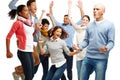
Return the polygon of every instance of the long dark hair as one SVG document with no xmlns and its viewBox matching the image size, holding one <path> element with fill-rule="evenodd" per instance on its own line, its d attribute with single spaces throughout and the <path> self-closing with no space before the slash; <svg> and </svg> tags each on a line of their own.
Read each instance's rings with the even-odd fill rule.
<svg viewBox="0 0 120 80">
<path fill-rule="evenodd" d="M 11 18 L 9 19 L 14 19 L 17 13 L 19 16 L 19 12 L 21 12 L 22 11 L 24 7 L 27 7 L 24 5 L 20 5 L 16 8 L 18 9 L 11 9 L 13 10 L 9 11 L 8 16 Z"/>
<path fill-rule="evenodd" d="M 62 39 L 68 38 L 69 35 L 68 34 L 61 26 L 55 26 L 55 27 L 50 29 L 48 32 L 48 34 L 49 38 L 53 36 L 55 31 L 58 29 L 61 29 L 62 31 L 62 33 L 60 37 Z"/>
</svg>

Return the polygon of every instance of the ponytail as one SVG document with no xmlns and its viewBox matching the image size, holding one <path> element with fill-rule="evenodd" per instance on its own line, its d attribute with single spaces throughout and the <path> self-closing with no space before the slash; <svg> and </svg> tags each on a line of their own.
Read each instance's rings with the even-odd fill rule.
<svg viewBox="0 0 120 80">
<path fill-rule="evenodd" d="M 25 6 L 26 5 L 20 5 L 16 8 L 18 9 L 12 9 L 8 14 L 11 19 L 14 19 L 17 13 L 18 16 L 20 11 L 21 13 L 22 11 Z"/>
<path fill-rule="evenodd" d="M 17 13 L 17 10 L 16 9 L 12 9 L 8 14 L 9 17 L 11 17 L 9 18 L 13 20 L 15 17 Z"/>
</svg>

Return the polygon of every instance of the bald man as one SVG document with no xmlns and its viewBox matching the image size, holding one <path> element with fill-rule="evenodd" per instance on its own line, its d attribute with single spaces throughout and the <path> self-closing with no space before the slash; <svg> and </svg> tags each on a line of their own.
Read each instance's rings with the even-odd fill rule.
<svg viewBox="0 0 120 80">
<path fill-rule="evenodd" d="M 86 31 L 85 37 L 82 43 L 79 47 L 79 48 L 81 51 L 86 47 L 87 47 L 86 56 L 84 60 L 83 61 L 82 67 L 81 71 L 82 70 L 80 74 L 80 80 L 88 80 L 91 73 L 91 70 L 94 70 L 95 72 L 95 80 L 105 80 L 105 77 L 107 66 L 109 54 L 114 45 L 115 33 L 115 28 L 113 23 L 103 17 L 103 16 L 105 12 L 105 6 L 103 4 L 99 3 L 97 4 L 95 4 L 93 10 L 93 15 L 95 20 L 89 24 L 88 25 Z"/>
</svg>

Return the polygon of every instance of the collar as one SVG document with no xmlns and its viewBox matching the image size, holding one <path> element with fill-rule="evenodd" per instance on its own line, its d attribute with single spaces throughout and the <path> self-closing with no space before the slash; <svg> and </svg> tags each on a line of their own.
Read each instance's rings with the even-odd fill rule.
<svg viewBox="0 0 120 80">
<path fill-rule="evenodd" d="M 54 40 L 53 37 L 53 35 L 50 39 L 53 43 L 53 41 L 57 42 L 57 41 L 61 39 L 59 38 L 58 38 Z"/>
</svg>

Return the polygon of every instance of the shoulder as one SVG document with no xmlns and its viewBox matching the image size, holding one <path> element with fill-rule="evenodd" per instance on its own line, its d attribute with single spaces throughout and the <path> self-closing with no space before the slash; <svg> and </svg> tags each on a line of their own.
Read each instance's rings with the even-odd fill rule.
<svg viewBox="0 0 120 80">
<path fill-rule="evenodd" d="M 105 26 L 106 24 L 106 27 L 110 28 L 114 28 L 114 23 L 112 21 L 105 19 L 103 23 Z"/>
<path fill-rule="evenodd" d="M 66 44 L 65 40 L 61 39 L 59 39 L 60 44 L 65 45 L 66 45 Z"/>
<path fill-rule="evenodd" d="M 112 21 L 105 19 L 104 21 L 106 24 L 113 25 L 114 23 Z"/>
<path fill-rule="evenodd" d="M 14 23 L 14 25 L 22 25 L 23 24 L 20 20 L 16 20 Z"/>
</svg>

